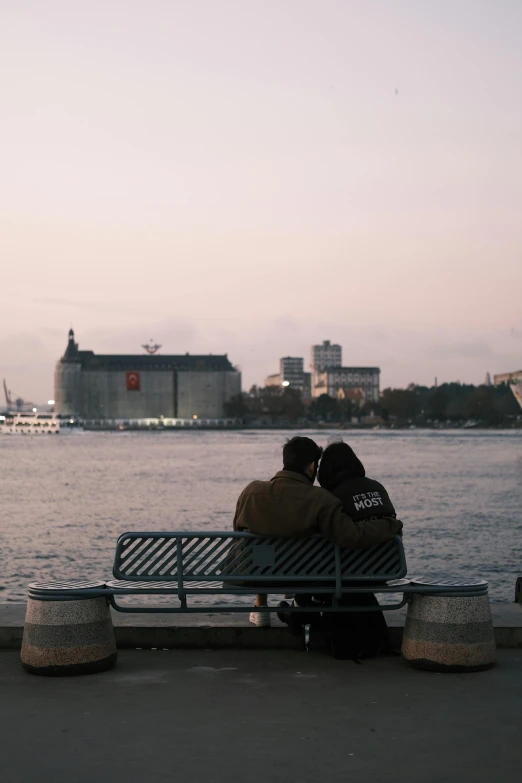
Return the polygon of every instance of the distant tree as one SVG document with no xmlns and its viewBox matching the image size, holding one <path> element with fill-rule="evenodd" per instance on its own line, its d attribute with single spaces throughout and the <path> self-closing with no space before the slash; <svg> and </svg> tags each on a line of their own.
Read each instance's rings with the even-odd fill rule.
<svg viewBox="0 0 522 783">
<path fill-rule="evenodd" d="M 381 404 L 381 408 L 386 418 L 391 416 L 401 420 L 412 420 L 422 411 L 422 401 L 416 386 L 411 386 L 406 389 L 385 389 L 382 394 Z"/>
<path fill-rule="evenodd" d="M 340 408 L 337 400 L 326 394 L 322 394 L 317 398 L 313 400 L 309 408 L 310 417 L 318 420 L 332 421 L 340 419 Z"/>
<path fill-rule="evenodd" d="M 297 389 L 293 389 L 287 386 L 284 390 L 281 396 L 281 401 L 282 405 L 281 410 L 283 415 L 291 421 L 296 421 L 304 416 L 305 412 L 305 407 L 303 403 L 301 392 Z"/>
<path fill-rule="evenodd" d="M 459 383 L 448 383 L 430 388 L 411 384 L 405 389 L 385 388 L 379 403 L 368 402 L 361 408 L 350 400 L 338 400 L 325 394 L 304 405 L 300 391 L 290 387 L 272 386 L 261 388 L 253 386 L 248 394 L 244 393 L 235 396 L 224 405 L 227 416 L 249 420 L 268 415 L 275 422 L 295 422 L 306 416 L 310 421 L 350 421 L 353 415 L 381 414 L 386 420 L 393 416 L 399 424 L 413 422 L 421 426 L 432 421 L 461 423 L 469 419 L 489 426 L 501 426 L 522 414 L 509 386 L 503 385 L 498 387 L 482 385 L 477 387 Z"/>
<path fill-rule="evenodd" d="M 359 406 L 355 404 L 352 400 L 348 399 L 337 400 L 337 408 L 339 415 L 340 420 L 348 422 L 351 421 L 352 417 L 359 414 L 361 410 Z"/>
<path fill-rule="evenodd" d="M 245 418 L 250 412 L 250 407 L 248 403 L 248 397 L 245 393 L 241 393 L 230 398 L 224 405 L 225 413 L 227 417 L 234 418 Z"/>
</svg>

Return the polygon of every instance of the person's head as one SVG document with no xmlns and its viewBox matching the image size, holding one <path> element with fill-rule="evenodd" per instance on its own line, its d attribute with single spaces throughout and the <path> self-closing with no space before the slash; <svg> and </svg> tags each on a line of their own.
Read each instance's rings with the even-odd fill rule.
<svg viewBox="0 0 522 783">
<path fill-rule="evenodd" d="M 328 446 L 324 452 L 318 474 L 319 483 L 322 487 L 327 488 L 335 482 L 336 477 L 351 478 L 361 478 L 365 476 L 365 468 L 351 447 L 347 444 L 343 442 L 335 442 Z"/>
<path fill-rule="evenodd" d="M 313 482 L 317 474 L 318 465 L 322 452 L 322 448 L 317 445 L 312 439 L 300 436 L 296 436 L 286 442 L 283 448 L 283 465 L 284 469 L 305 474 L 309 476 Z"/>
</svg>

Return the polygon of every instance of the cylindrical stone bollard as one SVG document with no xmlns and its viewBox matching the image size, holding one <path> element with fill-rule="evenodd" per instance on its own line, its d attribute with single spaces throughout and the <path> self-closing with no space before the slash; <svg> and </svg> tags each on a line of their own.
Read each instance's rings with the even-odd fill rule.
<svg viewBox="0 0 522 783">
<path fill-rule="evenodd" d="M 100 672 L 110 668 L 116 663 L 117 651 L 109 604 L 107 597 L 101 597 L 59 600 L 39 600 L 33 597 L 28 600 L 21 652 L 22 666 L 32 674 L 52 676 L 67 676 Z M 103 587 L 104 583 L 95 585 Z"/>
<path fill-rule="evenodd" d="M 417 668 L 441 672 L 468 672 L 484 670 L 494 665 L 496 658 L 496 647 L 488 594 L 464 597 L 449 597 L 434 595 L 413 594 L 409 603 L 401 650 L 403 658 L 408 665 Z"/>
</svg>

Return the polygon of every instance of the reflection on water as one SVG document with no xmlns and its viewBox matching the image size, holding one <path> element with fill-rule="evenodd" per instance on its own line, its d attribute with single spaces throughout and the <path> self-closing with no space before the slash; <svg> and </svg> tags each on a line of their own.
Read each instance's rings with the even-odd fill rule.
<svg viewBox="0 0 522 783">
<path fill-rule="evenodd" d="M 0 437 L 0 534 L 1 538 L 0 601 L 24 601 L 28 581 L 67 578 L 97 578 L 110 576 L 116 537 L 126 530 L 229 530 L 238 494 L 250 479 L 271 477 L 280 467 L 281 448 L 289 433 L 279 431 L 247 432 L 87 433 L 49 439 Z M 492 600 L 513 601 L 515 578 L 522 573 L 522 432 L 382 431 L 346 433 L 345 437 L 364 461 L 368 474 L 384 483 L 405 526 L 404 539 L 410 575 L 483 577 L 489 581 Z M 306 432 L 323 446 L 330 432 Z"/>
</svg>

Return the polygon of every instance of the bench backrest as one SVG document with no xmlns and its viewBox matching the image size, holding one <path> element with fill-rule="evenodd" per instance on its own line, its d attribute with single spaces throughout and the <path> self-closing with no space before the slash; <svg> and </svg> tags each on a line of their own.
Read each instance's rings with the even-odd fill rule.
<svg viewBox="0 0 522 783">
<path fill-rule="evenodd" d="M 403 546 L 400 538 L 396 537 L 381 545 L 359 550 L 342 549 L 321 537 L 291 539 L 225 531 L 221 532 L 147 532 L 125 533 L 118 539 L 113 570 L 115 578 L 130 581 L 224 581 L 234 583 L 312 581 L 386 581 L 403 578 L 407 571 Z"/>
</svg>

